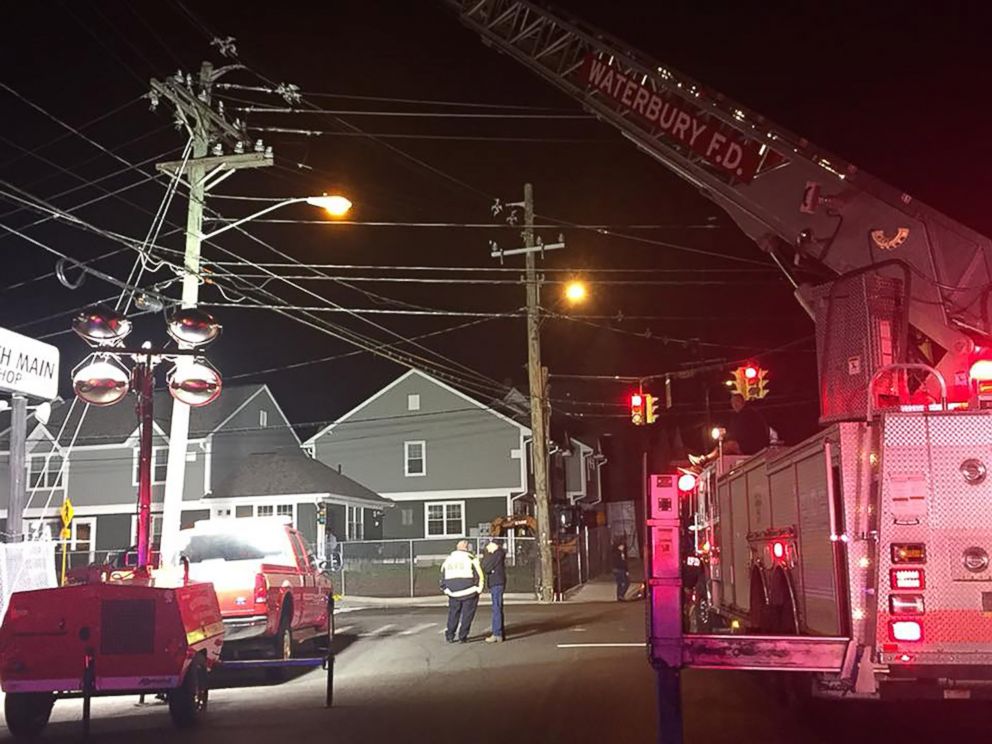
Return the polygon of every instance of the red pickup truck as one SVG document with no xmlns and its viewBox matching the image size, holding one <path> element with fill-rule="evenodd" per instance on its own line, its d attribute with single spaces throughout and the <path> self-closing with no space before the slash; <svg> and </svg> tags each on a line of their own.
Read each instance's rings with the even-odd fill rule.
<svg viewBox="0 0 992 744">
<path fill-rule="evenodd" d="M 189 560 L 190 579 L 212 583 L 218 598 L 225 628 L 225 647 L 265 644 L 276 658 L 290 658 L 296 644 L 317 637 L 329 644 L 333 637 L 333 593 L 331 580 L 313 555 L 302 535 L 283 517 L 203 520 L 180 532 L 180 554 Z"/>
</svg>

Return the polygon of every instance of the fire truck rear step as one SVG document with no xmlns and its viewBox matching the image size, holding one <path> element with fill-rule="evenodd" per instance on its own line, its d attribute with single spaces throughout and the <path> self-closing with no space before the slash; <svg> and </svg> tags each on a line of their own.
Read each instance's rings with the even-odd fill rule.
<svg viewBox="0 0 992 744">
<path fill-rule="evenodd" d="M 683 666 L 688 667 L 719 669 L 795 671 L 841 673 L 851 639 L 836 637 L 761 636 L 745 635 L 703 635 L 687 634 L 681 638 Z"/>
</svg>

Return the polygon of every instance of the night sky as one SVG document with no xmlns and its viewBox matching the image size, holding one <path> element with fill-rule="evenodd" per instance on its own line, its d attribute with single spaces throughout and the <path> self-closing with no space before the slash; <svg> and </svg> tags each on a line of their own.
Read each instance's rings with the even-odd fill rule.
<svg viewBox="0 0 992 744">
<path fill-rule="evenodd" d="M 320 130 L 320 136 L 268 132 L 257 134 L 275 148 L 277 167 L 239 172 L 217 189 L 208 206 L 228 217 L 246 216 L 263 204 L 222 198 L 226 195 L 280 198 L 341 190 L 353 200 L 355 222 L 493 224 L 492 199 L 520 200 L 524 181 L 533 182 L 543 240 L 565 236 L 567 247 L 541 261 L 549 279 L 587 277 L 593 296 L 577 313 L 597 317 L 546 320 L 542 337 L 556 411 L 585 415 L 568 419 L 577 432 L 623 431 L 628 386 L 568 380 L 553 375 L 651 375 L 715 360 L 756 359 L 771 370 L 773 394 L 764 402 L 769 421 L 791 442 L 814 430 L 817 408 L 812 325 L 791 298 L 789 286 L 719 209 L 599 122 L 522 66 L 484 46 L 442 2 L 339 1 L 309 4 L 178 3 L 20 3 L 6 9 L 1 81 L 26 100 L 0 88 L 0 193 L 3 223 L 75 259 L 90 259 L 122 247 L 104 237 L 55 222 L 10 200 L 11 193 L 67 209 L 131 184 L 139 185 L 74 212 L 91 225 L 142 239 L 166 190 L 127 165 L 179 158 L 186 137 L 172 127 L 168 106 L 148 111 L 148 80 L 184 70 L 195 74 L 202 59 L 225 63 L 209 42 L 213 36 L 235 36 L 240 59 L 249 67 L 223 79 L 245 86 L 295 82 L 311 103 L 330 111 L 445 113 L 434 117 L 312 113 L 250 113 L 248 126 Z M 992 230 L 987 198 L 990 175 L 987 18 L 963 3 L 905 10 L 904 4 L 737 4 L 590 2 L 562 2 L 571 13 L 775 120 L 988 235 Z M 209 353 L 228 381 L 268 382 L 293 422 L 304 426 L 335 418 L 403 371 L 397 364 L 366 353 L 305 365 L 355 348 L 269 311 L 217 307 L 226 334 Z M 500 267 L 488 254 L 490 239 L 507 249 L 519 244 L 519 229 L 260 223 L 249 232 L 299 261 L 371 268 L 326 268 L 327 275 L 513 280 L 519 273 L 417 272 L 387 267 Z M 498 391 L 500 382 L 526 386 L 524 320 L 519 318 L 368 316 L 379 328 L 344 314 L 326 317 L 379 343 L 429 333 L 480 321 L 400 348 L 440 364 L 477 398 Z M 52 277 L 55 256 L 15 235 L 0 234 L 0 325 L 56 342 L 63 350 L 64 377 L 85 353 L 82 342 L 66 331 L 71 311 L 97 299 L 116 298 L 117 289 L 92 275 L 74 291 Z M 426 308 L 460 312 L 513 313 L 525 304 L 520 284 L 304 283 L 319 299 L 276 281 L 266 288 L 295 304 L 320 305 L 330 300 L 346 308 Z M 699 433 L 707 387 L 717 413 L 728 408 L 721 370 L 675 384 L 676 423 L 690 444 Z M 249 262 L 286 260 L 233 230 L 216 243 Z M 171 206 L 157 245 L 181 250 L 185 202 L 179 194 Z M 284 106 L 276 95 L 223 89 L 229 116 L 243 104 Z M 125 250 L 93 266 L 125 279 L 136 254 Z M 162 315 L 141 317 L 137 337 L 164 340 Z M 320 219 L 313 208 L 292 205 L 270 215 L 283 220 Z M 31 103 L 77 129 L 117 158 L 63 129 Z M 636 240 L 553 224 L 605 225 Z M 244 265 L 228 269 L 254 276 L 237 280 L 242 289 L 258 283 L 258 271 Z M 171 277 L 164 269 L 142 276 L 142 287 Z M 557 305 L 557 284 L 544 287 L 544 305 Z M 206 260 L 233 260 L 216 247 L 205 247 Z M 215 287 L 205 287 L 204 302 L 226 302 Z M 354 128 L 401 137 L 354 137 Z M 792 343 L 785 353 L 762 353 Z M 163 292 L 177 298 L 178 283 Z"/>
</svg>

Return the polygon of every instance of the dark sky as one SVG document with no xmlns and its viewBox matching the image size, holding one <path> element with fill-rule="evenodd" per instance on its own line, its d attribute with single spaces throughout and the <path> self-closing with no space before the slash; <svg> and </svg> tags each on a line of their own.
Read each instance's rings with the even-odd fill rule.
<svg viewBox="0 0 992 744">
<path fill-rule="evenodd" d="M 775 379 L 766 412 L 790 440 L 808 433 L 815 421 L 815 369 L 809 340 L 779 355 L 759 356 L 763 351 L 812 336 L 812 325 L 793 302 L 785 280 L 761 269 L 762 256 L 719 210 L 611 130 L 590 119 L 532 119 L 252 113 L 248 124 L 342 132 L 341 118 L 367 132 L 409 135 L 375 141 L 356 136 L 261 134 L 276 150 L 278 167 L 239 173 L 218 188 L 216 194 L 283 198 L 343 189 L 353 199 L 355 221 L 489 223 L 491 199 L 518 200 L 525 180 L 533 182 L 541 221 L 612 225 L 639 241 L 565 228 L 566 250 L 548 255 L 544 267 L 586 272 L 594 292 L 581 312 L 615 319 L 547 320 L 543 330 L 545 360 L 553 374 L 647 375 L 710 359 L 760 358 Z M 316 105 L 332 110 L 579 115 L 582 109 L 512 60 L 487 49 L 441 2 L 366 0 L 266 5 L 264 12 L 236 2 L 186 3 L 196 16 L 169 2 L 22 3 L 7 10 L 1 81 L 25 98 L 75 128 L 124 107 L 82 131 L 120 161 L 66 130 L 7 90 L 0 90 L 0 192 L 16 188 L 65 210 L 145 178 L 124 164 L 177 158 L 185 139 L 172 128 L 167 108 L 147 110 L 147 80 L 183 69 L 195 73 L 202 59 L 224 62 L 209 45 L 211 35 L 236 36 L 239 56 L 252 70 L 232 72 L 224 80 L 249 86 L 271 81 L 297 83 Z M 593 2 L 562 3 L 571 12 L 988 234 L 992 232 L 989 211 L 989 65 L 979 4 L 760 4 Z M 217 307 L 226 335 L 209 353 L 228 380 L 267 381 L 295 423 L 316 422 L 336 417 L 402 371 L 396 364 L 365 354 L 269 373 L 264 370 L 347 353 L 354 347 L 267 311 Z M 326 269 L 332 276 L 414 276 L 389 266 L 493 267 L 488 241 L 510 248 L 520 239 L 516 230 L 255 223 L 250 232 L 300 261 L 375 266 L 357 270 Z M 52 277 L 54 256 L 18 237 L 0 234 L 0 325 L 43 337 L 66 329 L 69 311 L 116 292 L 94 275 L 73 292 Z M 524 305 L 522 286 L 359 282 L 373 297 L 329 280 L 304 284 L 318 299 L 276 281 L 266 288 L 293 302 L 316 306 L 329 299 L 347 308 L 425 307 L 451 311 L 510 312 Z M 451 365 L 463 364 L 489 379 L 526 384 L 523 320 L 493 319 L 428 338 L 414 351 L 465 380 L 476 395 L 494 387 Z M 99 228 L 144 238 L 165 191 L 160 183 L 144 183 L 75 212 Z M 2 197 L 3 223 L 77 259 L 90 259 L 121 245 L 55 221 L 27 227 L 41 217 Z M 592 429 L 621 426 L 627 387 L 558 380 L 551 391 L 558 408 L 587 414 L 579 424 Z M 369 316 L 380 328 L 338 314 L 330 319 L 377 341 L 441 331 L 472 318 Z M 676 385 L 676 400 L 685 426 L 695 422 L 708 386 L 718 409 L 726 406 L 719 372 Z M 234 231 L 217 242 L 247 261 L 285 261 Z M 50 338 L 62 348 L 66 371 L 85 355 L 81 341 L 64 332 Z M 248 215 L 257 204 L 213 197 L 209 206 L 229 217 Z M 126 278 L 135 254 L 126 252 L 94 264 L 111 275 Z M 141 338 L 164 339 L 162 316 L 147 316 L 137 324 Z M 275 96 L 229 89 L 220 94 L 264 104 L 283 105 Z M 291 206 L 272 215 L 284 219 L 314 218 L 313 209 Z M 183 240 L 166 223 L 158 244 L 179 250 Z M 171 226 L 183 223 L 185 203 L 178 197 L 167 214 Z M 678 273 L 609 274 L 619 268 L 682 270 Z M 499 104 L 504 108 L 447 106 L 427 101 Z M 165 270 L 143 276 L 142 285 L 170 278 Z M 214 286 L 201 293 L 207 302 L 224 302 Z M 207 260 L 232 260 L 215 248 L 205 248 Z M 616 284 L 618 278 L 681 284 Z M 550 243 L 560 230 L 546 228 L 538 232 Z M 554 284 L 546 286 L 546 304 L 556 303 Z M 659 241 L 715 254 L 686 253 Z M 411 99 L 412 103 L 340 97 Z M 458 271 L 457 280 L 482 276 Z"/>
</svg>

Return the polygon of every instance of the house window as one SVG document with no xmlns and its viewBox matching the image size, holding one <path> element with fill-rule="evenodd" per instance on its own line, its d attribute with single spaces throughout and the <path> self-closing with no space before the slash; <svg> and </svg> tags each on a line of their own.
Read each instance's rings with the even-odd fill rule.
<svg viewBox="0 0 992 744">
<path fill-rule="evenodd" d="M 348 540 L 364 540 L 364 510 L 362 507 L 346 506 L 347 516 L 347 530 L 346 534 Z"/>
<path fill-rule="evenodd" d="M 465 534 L 464 513 L 464 501 L 453 501 L 451 502 L 429 502 L 425 504 L 426 524 L 426 537 L 461 537 Z"/>
<path fill-rule="evenodd" d="M 268 415 L 266 409 L 259 409 L 259 428 L 266 428 L 268 421 Z"/>
<path fill-rule="evenodd" d="M 84 518 L 76 517 L 71 521 L 67 543 L 71 565 L 82 565 L 93 563 L 95 558 L 96 517 Z M 41 521 L 32 520 L 26 523 L 27 531 L 33 541 L 37 539 L 60 541 L 62 526 L 60 519 Z"/>
<path fill-rule="evenodd" d="M 422 476 L 426 475 L 426 446 L 425 441 L 408 441 L 404 443 L 405 459 L 405 476 Z"/>
<path fill-rule="evenodd" d="M 402 526 L 413 526 L 413 508 L 405 508 L 401 510 L 401 522 Z"/>
<path fill-rule="evenodd" d="M 28 460 L 28 479 L 27 486 L 28 490 L 37 489 L 64 489 L 68 462 L 63 469 L 63 458 L 58 454 L 51 454 L 51 456 L 45 455 L 31 455 Z"/>
<path fill-rule="evenodd" d="M 287 516 L 294 524 L 296 519 L 295 510 L 295 504 L 267 504 L 255 506 L 255 517 Z"/>
<path fill-rule="evenodd" d="M 408 402 L 408 411 L 419 411 L 421 406 L 420 395 L 418 394 L 410 394 L 407 396 Z"/>
<path fill-rule="evenodd" d="M 151 460 L 151 481 L 152 485 L 164 484 L 166 481 L 168 458 L 168 446 L 152 447 Z M 140 455 L 140 449 L 135 447 L 133 461 L 133 485 L 139 485 Z"/>
</svg>

